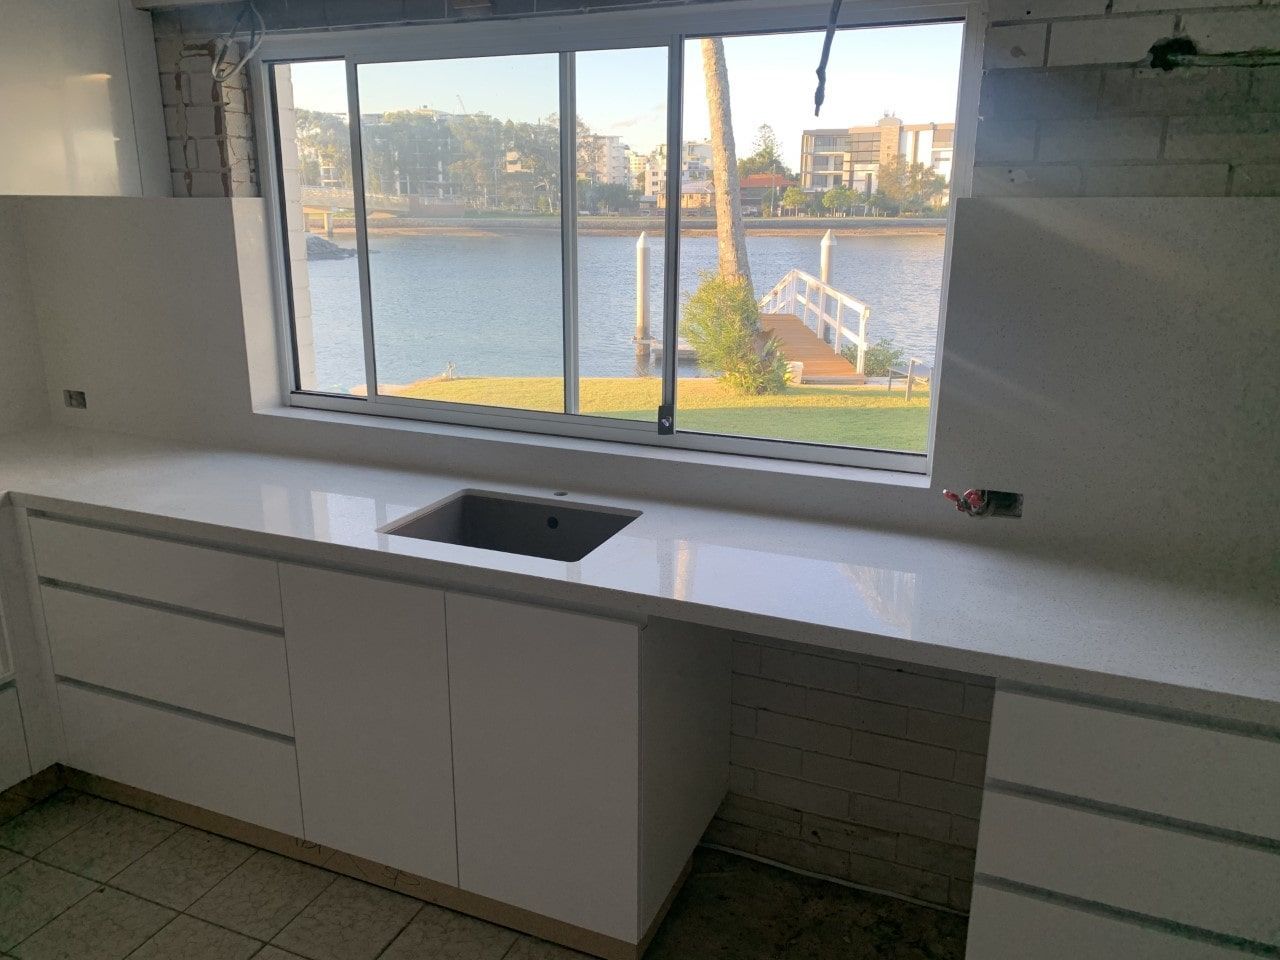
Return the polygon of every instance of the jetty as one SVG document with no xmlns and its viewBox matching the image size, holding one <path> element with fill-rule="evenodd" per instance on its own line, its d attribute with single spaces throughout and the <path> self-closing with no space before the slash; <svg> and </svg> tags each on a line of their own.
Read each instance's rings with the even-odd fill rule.
<svg viewBox="0 0 1280 960">
<path fill-rule="evenodd" d="M 865 384 L 865 355 L 868 344 L 867 330 L 870 314 L 869 306 L 832 286 L 829 281 L 832 249 L 837 242 L 829 229 L 821 243 L 821 279 L 798 269 L 789 270 L 759 301 L 761 328 L 777 339 L 782 354 L 788 363 L 796 364 L 797 382 L 810 384 L 855 385 Z M 636 341 L 638 348 L 648 351 L 655 361 L 662 357 L 662 342 L 649 336 L 648 279 L 648 256 L 646 235 L 642 233 L 637 244 L 637 298 Z M 683 338 L 678 338 L 678 360 L 696 361 L 696 350 Z M 845 354 L 852 347 L 855 359 L 851 361 Z"/>
</svg>

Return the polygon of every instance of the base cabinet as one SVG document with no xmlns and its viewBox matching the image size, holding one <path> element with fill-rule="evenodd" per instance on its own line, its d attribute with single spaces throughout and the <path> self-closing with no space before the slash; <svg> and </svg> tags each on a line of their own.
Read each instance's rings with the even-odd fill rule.
<svg viewBox="0 0 1280 960">
<path fill-rule="evenodd" d="M 30 776 L 31 771 L 28 758 L 25 733 L 16 688 L 12 685 L 0 687 L 0 791 Z M 0 635 L 0 644 L 4 639 Z"/>
<path fill-rule="evenodd" d="M 426 587 L 283 563 L 280 572 L 305 839 L 451 885 L 458 882 L 454 821 L 454 797 L 443 592 Z"/>
<path fill-rule="evenodd" d="M 629 944 L 639 944 L 727 788 L 728 652 L 724 639 L 693 628 L 671 631 L 659 620 L 648 626 L 451 592 L 446 596 L 460 884 L 463 889 L 579 926 Z M 679 662 L 687 696 L 665 700 L 645 696 L 644 678 L 662 675 L 662 661 Z M 642 798 L 657 787 L 664 788 L 648 810 Z"/>
<path fill-rule="evenodd" d="M 1074 702 L 1069 696 L 1017 690 L 997 690 L 978 848 L 967 957 L 971 960 L 1092 956 L 1160 960 L 1274 955 L 1280 945 L 1280 829 L 1275 798 L 1280 782 L 1280 731 L 1243 730 L 1205 716 L 1166 716 L 1131 704 Z"/>
</svg>

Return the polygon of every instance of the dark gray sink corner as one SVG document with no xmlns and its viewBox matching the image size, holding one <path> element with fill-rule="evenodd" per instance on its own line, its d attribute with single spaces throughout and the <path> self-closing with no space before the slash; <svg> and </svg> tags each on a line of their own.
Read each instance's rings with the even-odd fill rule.
<svg viewBox="0 0 1280 960">
<path fill-rule="evenodd" d="M 380 528 L 381 533 L 569 562 L 579 561 L 639 517 L 642 512 L 549 498 L 545 499 L 477 490 L 465 490 Z"/>
</svg>

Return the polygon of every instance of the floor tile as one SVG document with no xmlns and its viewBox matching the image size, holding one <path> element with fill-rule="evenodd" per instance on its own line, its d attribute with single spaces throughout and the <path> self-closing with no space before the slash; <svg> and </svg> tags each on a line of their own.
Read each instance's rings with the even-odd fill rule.
<svg viewBox="0 0 1280 960">
<path fill-rule="evenodd" d="M 645 955 L 645 960 L 687 960 L 692 957 L 731 957 L 735 960 L 777 960 L 782 957 L 807 958 L 839 957 L 843 960 L 962 960 L 964 953 L 967 921 L 964 917 L 839 885 L 719 851 L 698 848 L 693 855 L 693 867 Z M 530 960 L 526 955 L 512 951 L 506 960 Z"/>
<path fill-rule="evenodd" d="M 517 938 L 517 934 L 511 930 L 432 905 L 425 905 L 420 912 L 382 955 L 381 960 L 502 960 Z"/>
<path fill-rule="evenodd" d="M 107 801 L 65 789 L 0 826 L 0 846 L 31 856 L 36 855 L 89 822 L 111 806 Z"/>
<path fill-rule="evenodd" d="M 129 956 L 129 960 L 247 960 L 257 954 L 262 944 L 258 941 L 185 915 L 179 915 Z"/>
<path fill-rule="evenodd" d="M 33 861 L 28 861 L 0 877 L 0 950 L 9 950 L 96 888 L 93 882 Z"/>
<path fill-rule="evenodd" d="M 98 816 L 38 855 L 41 861 L 79 875 L 105 882 L 149 851 L 179 828 L 175 823 L 128 807 L 112 804 Z"/>
<path fill-rule="evenodd" d="M 112 889 L 101 886 L 13 949 L 12 953 L 21 960 L 122 960 L 174 917 L 175 912 Z"/>
<path fill-rule="evenodd" d="M 504 960 L 593 960 L 589 956 L 567 948 L 538 939 L 526 936 L 520 936 L 513 947 L 505 956 Z"/>
<path fill-rule="evenodd" d="M 226 877 L 253 853 L 253 848 L 191 827 L 183 827 L 121 872 L 111 882 L 112 886 L 175 909 L 184 910 Z"/>
<path fill-rule="evenodd" d="M 7 791 L 0 794 L 0 825 L 10 820 L 36 805 L 37 801 L 23 795 Z"/>
<path fill-rule="evenodd" d="M 345 877 L 340 877 L 272 940 L 274 944 L 314 960 L 373 960 L 401 931 L 422 906 L 420 902 L 400 894 Z"/>
<path fill-rule="evenodd" d="M 277 934 L 306 906 L 332 883 L 335 874 L 264 851 L 257 851 L 235 870 L 194 903 L 187 911 L 192 915 L 262 940 L 268 940 Z"/>
<path fill-rule="evenodd" d="M 274 946 L 268 945 L 262 949 L 262 951 L 254 956 L 252 960 L 305 960 L 305 958 L 301 958 L 294 954 L 285 951 Z"/>
<path fill-rule="evenodd" d="M 26 858 L 19 854 L 0 848 L 0 877 L 26 862 Z"/>
</svg>

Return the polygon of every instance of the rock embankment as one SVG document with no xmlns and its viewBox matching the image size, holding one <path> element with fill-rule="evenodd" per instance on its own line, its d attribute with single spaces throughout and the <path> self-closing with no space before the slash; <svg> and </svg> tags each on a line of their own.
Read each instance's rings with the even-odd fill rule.
<svg viewBox="0 0 1280 960">
<path fill-rule="evenodd" d="M 334 260 L 350 258 L 356 256 L 356 250 L 343 247 L 321 236 L 314 234 L 308 234 L 306 238 L 307 259 L 312 260 Z"/>
</svg>

